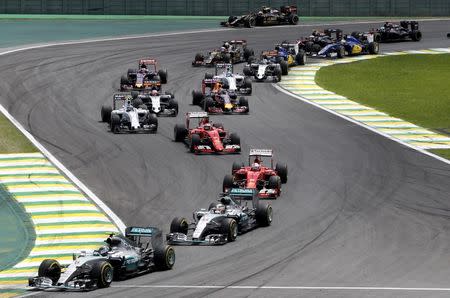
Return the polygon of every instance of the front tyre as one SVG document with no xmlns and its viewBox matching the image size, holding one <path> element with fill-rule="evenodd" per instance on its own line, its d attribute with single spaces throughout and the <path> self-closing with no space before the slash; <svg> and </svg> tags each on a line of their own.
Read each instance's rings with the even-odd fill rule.
<svg viewBox="0 0 450 298">
<path fill-rule="evenodd" d="M 188 222 L 186 218 L 180 217 L 175 217 L 172 221 L 170 227 L 170 233 L 181 233 L 186 235 L 188 232 L 189 223 Z"/>
<path fill-rule="evenodd" d="M 44 259 L 41 263 L 38 270 L 38 276 L 41 277 L 46 277 L 51 279 L 52 280 L 52 284 L 55 285 L 59 279 L 61 275 L 61 266 L 57 260 L 51 259 Z"/>
<path fill-rule="evenodd" d="M 156 247 L 154 253 L 154 261 L 156 269 L 160 271 L 169 270 L 174 266 L 175 262 L 175 251 L 173 247 L 168 245 L 167 245 L 163 247 Z"/>
<path fill-rule="evenodd" d="M 227 236 L 227 240 L 228 242 L 232 242 L 236 240 L 238 233 L 238 228 L 236 220 L 232 218 L 225 218 L 222 224 L 222 233 Z"/>
<path fill-rule="evenodd" d="M 97 280 L 97 287 L 100 288 L 104 288 L 109 287 L 113 279 L 114 274 L 113 273 L 113 268 L 111 264 L 109 262 L 105 261 L 100 261 L 96 263 L 94 263 L 91 273 L 93 279 Z"/>
</svg>

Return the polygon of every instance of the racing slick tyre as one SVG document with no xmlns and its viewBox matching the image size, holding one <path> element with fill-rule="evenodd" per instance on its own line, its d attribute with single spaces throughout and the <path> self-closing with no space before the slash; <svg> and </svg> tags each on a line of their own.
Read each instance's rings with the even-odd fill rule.
<svg viewBox="0 0 450 298">
<path fill-rule="evenodd" d="M 46 277 L 51 279 L 53 286 L 58 281 L 61 275 L 61 266 L 57 260 L 51 259 L 44 259 L 41 263 L 38 270 L 38 276 L 41 277 Z"/>
<path fill-rule="evenodd" d="M 172 116 L 176 117 L 178 114 L 179 109 L 179 105 L 177 101 L 173 98 L 168 101 L 168 105 L 169 109 L 173 109 L 174 110 L 174 114 Z"/>
<path fill-rule="evenodd" d="M 231 63 L 231 55 L 227 53 L 223 56 L 223 62 L 226 63 Z"/>
<path fill-rule="evenodd" d="M 132 99 L 134 99 L 138 98 L 139 94 L 139 91 L 131 91 L 131 95 Z"/>
<path fill-rule="evenodd" d="M 343 46 L 339 46 L 339 48 L 337 50 L 337 58 L 343 58 L 345 55 L 345 48 Z"/>
<path fill-rule="evenodd" d="M 228 242 L 232 242 L 236 240 L 238 233 L 238 226 L 236 220 L 232 218 L 224 218 L 221 228 L 222 232 L 222 234 L 227 235 L 227 240 Z"/>
<path fill-rule="evenodd" d="M 299 51 L 295 57 L 296 63 L 299 65 L 305 65 L 306 61 L 306 55 L 304 50 L 299 50 Z"/>
<path fill-rule="evenodd" d="M 256 25 L 256 21 L 253 17 L 249 17 L 245 22 L 245 26 L 248 28 L 251 28 L 255 26 Z"/>
<path fill-rule="evenodd" d="M 210 108 L 213 108 L 215 105 L 215 103 L 213 99 L 209 97 L 207 98 L 206 99 L 204 105 L 204 110 L 207 112 L 209 112 Z"/>
<path fill-rule="evenodd" d="M 379 34 L 375 33 L 374 36 L 374 41 L 378 43 L 380 43 L 382 40 L 381 34 Z"/>
<path fill-rule="evenodd" d="M 278 164 L 277 162 L 275 170 L 279 176 L 281 180 L 281 183 L 285 184 L 287 182 L 288 178 L 288 169 L 286 164 Z"/>
<path fill-rule="evenodd" d="M 233 162 L 232 168 L 232 172 L 233 174 L 237 171 L 241 169 L 243 166 L 244 168 L 244 164 L 241 162 L 235 162 L 237 161 Z"/>
<path fill-rule="evenodd" d="M 129 85 L 129 81 L 127 76 L 123 75 L 122 77 L 121 75 L 121 79 L 120 82 L 121 86 L 124 85 Z"/>
<path fill-rule="evenodd" d="M 166 84 L 167 82 L 168 77 L 167 70 L 160 70 L 159 69 L 158 74 L 160 78 L 161 84 Z"/>
<path fill-rule="evenodd" d="M 133 75 L 137 73 L 137 71 L 138 70 L 129 68 L 127 71 L 127 76 Z"/>
<path fill-rule="evenodd" d="M 311 53 L 313 48 L 314 43 L 311 41 L 307 41 L 306 43 L 305 41 L 305 45 L 304 47 L 305 51 Z"/>
<path fill-rule="evenodd" d="M 280 189 L 281 187 L 281 181 L 280 177 L 275 175 L 276 176 L 271 176 L 269 179 L 267 188 L 270 189 Z"/>
<path fill-rule="evenodd" d="M 165 246 L 159 246 L 155 248 L 154 253 L 154 258 L 153 258 L 155 265 L 156 269 L 160 271 L 173 269 L 172 268 L 175 263 L 175 251 L 172 246 L 167 245 Z"/>
<path fill-rule="evenodd" d="M 245 48 L 244 50 L 243 57 L 244 55 L 244 60 L 248 62 L 250 58 L 250 57 L 254 56 L 254 52 L 253 50 L 249 48 Z"/>
<path fill-rule="evenodd" d="M 234 186 L 233 176 L 229 174 L 228 174 L 224 176 L 223 183 L 223 192 L 225 192 L 229 189 L 233 188 Z"/>
<path fill-rule="evenodd" d="M 174 138 L 175 142 L 182 142 L 185 138 L 188 132 L 184 124 L 176 124 L 174 128 Z"/>
<path fill-rule="evenodd" d="M 370 44 L 369 42 L 368 48 L 369 54 L 375 55 L 378 54 L 379 50 L 379 44 L 375 42 L 371 42 Z"/>
<path fill-rule="evenodd" d="M 239 101 L 239 105 L 243 107 L 244 107 L 248 108 L 246 109 L 246 113 L 250 112 L 249 111 L 249 108 L 248 99 L 244 97 L 240 97 Z"/>
<path fill-rule="evenodd" d="M 172 221 L 170 227 L 170 233 L 181 233 L 186 235 L 188 232 L 189 224 L 186 218 L 182 217 L 175 217 Z"/>
<path fill-rule="evenodd" d="M 243 87 L 247 89 L 248 89 L 248 93 L 247 94 L 251 95 L 252 93 L 252 82 L 250 78 L 245 78 L 244 81 Z"/>
<path fill-rule="evenodd" d="M 154 131 L 155 132 L 157 131 L 158 127 L 158 120 L 156 115 L 152 113 L 148 113 L 147 116 L 147 121 L 148 125 L 153 125 L 155 126 Z"/>
<path fill-rule="evenodd" d="M 222 123 L 216 122 L 215 124 L 214 122 L 212 126 L 216 128 L 223 129 L 224 129 L 224 127 Z"/>
<path fill-rule="evenodd" d="M 245 76 L 252 76 L 253 74 L 253 73 L 250 66 L 246 65 L 245 67 L 244 65 L 243 72 Z"/>
<path fill-rule="evenodd" d="M 119 133 L 120 133 L 120 119 L 119 115 L 115 114 L 111 114 L 111 118 L 110 123 L 111 131 L 116 134 Z"/>
<path fill-rule="evenodd" d="M 141 98 L 136 98 L 132 100 L 132 104 L 134 108 L 138 108 L 143 105 L 143 102 Z"/>
<path fill-rule="evenodd" d="M 201 141 L 200 136 L 197 134 L 193 134 L 191 137 L 190 152 L 195 153 L 196 151 L 196 147 L 200 145 Z"/>
<path fill-rule="evenodd" d="M 411 39 L 414 41 L 420 41 L 422 39 L 422 35 L 421 31 L 413 31 L 411 35 Z"/>
<path fill-rule="evenodd" d="M 357 31 L 353 31 L 351 34 L 352 37 L 358 38 L 359 37 L 361 33 Z"/>
<path fill-rule="evenodd" d="M 194 91 L 196 90 L 192 91 L 192 104 L 195 105 L 200 105 L 201 101 L 203 100 L 204 96 L 201 91 Z"/>
<path fill-rule="evenodd" d="M 280 82 L 282 79 L 282 73 L 281 68 L 275 68 L 274 72 L 273 73 L 274 77 L 276 78 L 277 82 Z"/>
<path fill-rule="evenodd" d="M 289 19 L 289 23 L 292 25 L 297 25 L 299 20 L 299 17 L 296 15 L 294 14 L 290 16 Z"/>
<path fill-rule="evenodd" d="M 281 71 L 282 75 L 288 75 L 288 65 L 286 61 L 285 60 L 281 60 L 279 63 L 281 68 Z"/>
<path fill-rule="evenodd" d="M 322 47 L 318 44 L 313 44 L 311 48 L 311 50 L 312 52 L 317 54 L 317 53 L 321 51 Z"/>
<path fill-rule="evenodd" d="M 195 61 L 203 61 L 204 59 L 204 58 L 203 54 L 199 53 L 198 52 L 195 56 Z"/>
<path fill-rule="evenodd" d="M 235 133 L 231 133 L 230 136 L 230 141 L 232 145 L 238 145 L 240 146 L 241 144 L 240 137 Z"/>
<path fill-rule="evenodd" d="M 204 76 L 204 79 L 213 79 L 214 75 L 211 73 L 206 72 Z"/>
<path fill-rule="evenodd" d="M 107 105 L 102 105 L 101 112 L 101 121 L 104 122 L 108 122 L 108 121 L 111 117 L 112 107 Z"/>
<path fill-rule="evenodd" d="M 272 219 L 272 215 L 273 211 L 271 205 L 265 202 L 259 202 L 256 209 L 255 215 L 258 226 L 265 227 L 271 225 Z"/>
<path fill-rule="evenodd" d="M 228 23 L 231 23 L 237 19 L 237 17 L 235 16 L 229 16 L 228 21 Z"/>
<path fill-rule="evenodd" d="M 111 264 L 109 262 L 105 261 L 100 261 L 93 264 L 91 273 L 92 279 L 97 280 L 97 287 L 100 288 L 105 288 L 109 287 L 109 286 L 113 280 L 114 275 L 113 272 L 113 268 Z"/>
</svg>

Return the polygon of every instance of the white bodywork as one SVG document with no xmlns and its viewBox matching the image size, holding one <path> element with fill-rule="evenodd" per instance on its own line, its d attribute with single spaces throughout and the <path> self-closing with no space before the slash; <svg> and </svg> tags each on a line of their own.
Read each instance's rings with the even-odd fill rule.
<svg viewBox="0 0 450 298">
<path fill-rule="evenodd" d="M 152 111 L 155 113 L 160 113 L 161 111 L 160 96 L 151 96 L 152 107 Z"/>
<path fill-rule="evenodd" d="M 260 80 L 264 79 L 265 77 L 265 76 L 267 65 L 261 64 L 259 64 L 258 67 L 257 73 L 255 75 L 256 78 Z"/>
</svg>

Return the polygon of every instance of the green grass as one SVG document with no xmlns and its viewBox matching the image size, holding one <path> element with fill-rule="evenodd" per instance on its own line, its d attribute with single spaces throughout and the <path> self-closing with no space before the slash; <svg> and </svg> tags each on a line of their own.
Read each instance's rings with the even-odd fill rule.
<svg viewBox="0 0 450 298">
<path fill-rule="evenodd" d="M 435 149 L 431 150 L 428 150 L 431 152 L 447 159 L 450 160 L 450 149 Z"/>
<path fill-rule="evenodd" d="M 0 113 L 0 154 L 7 153 L 21 153 L 36 152 L 38 151 L 30 141 L 9 121 L 4 115 Z"/>
<path fill-rule="evenodd" d="M 450 54 L 439 54 L 435 55 L 419 54 L 413 55 L 391 56 L 345 64 L 334 65 L 320 69 L 316 77 L 316 82 L 322 87 L 352 100 L 384 112 L 390 115 L 436 131 L 442 134 L 450 135 Z M 449 157 L 447 150 L 437 150 L 436 153 Z"/>
</svg>

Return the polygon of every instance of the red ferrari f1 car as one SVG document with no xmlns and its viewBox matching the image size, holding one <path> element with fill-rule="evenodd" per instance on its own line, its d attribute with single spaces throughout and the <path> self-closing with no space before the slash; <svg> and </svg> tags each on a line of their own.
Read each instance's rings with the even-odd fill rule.
<svg viewBox="0 0 450 298">
<path fill-rule="evenodd" d="M 251 149 L 249 155 L 249 165 L 244 167 L 244 163 L 234 162 L 232 168 L 232 175 L 225 175 L 223 182 L 223 192 L 227 192 L 233 188 L 242 188 L 257 189 L 259 198 L 266 199 L 276 199 L 281 193 L 281 184 L 287 182 L 288 169 L 286 164 L 277 163 L 274 169 L 273 164 L 273 151 L 270 149 Z M 263 165 L 262 160 L 263 156 L 271 159 L 271 167 Z M 251 161 L 252 157 L 254 159 L 253 164 Z"/>
<path fill-rule="evenodd" d="M 218 123 L 211 123 L 207 112 L 188 112 L 186 115 L 186 124 L 176 124 L 174 128 L 174 138 L 176 142 L 184 142 L 189 148 L 192 153 L 240 153 L 241 149 L 239 136 L 235 133 L 230 133 L 224 129 L 222 124 Z M 190 128 L 190 119 L 199 119 L 198 124 L 195 128 Z"/>
</svg>

